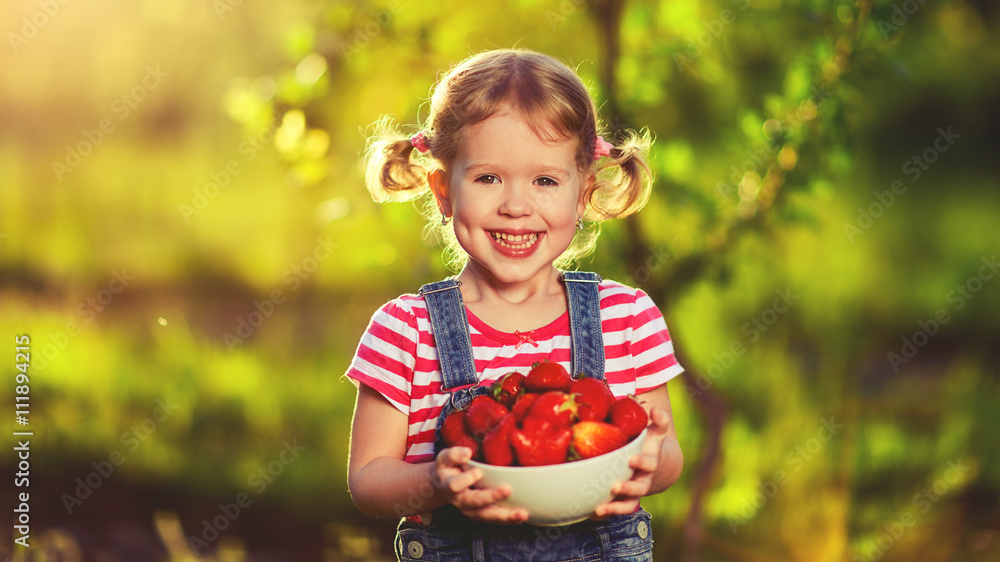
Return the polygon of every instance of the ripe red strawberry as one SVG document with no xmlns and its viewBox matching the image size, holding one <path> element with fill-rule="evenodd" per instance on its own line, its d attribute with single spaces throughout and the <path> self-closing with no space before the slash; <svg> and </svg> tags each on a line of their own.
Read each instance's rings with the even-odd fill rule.
<svg viewBox="0 0 1000 562">
<path fill-rule="evenodd" d="M 555 427 L 569 427 L 576 419 L 577 406 L 572 396 L 560 391 L 550 391 L 540 395 L 536 399 L 522 425 L 531 418 L 543 420 L 549 422 Z"/>
<path fill-rule="evenodd" d="M 570 393 L 575 394 L 575 399 L 578 406 L 577 413 L 580 421 L 604 421 L 615 399 L 606 381 L 597 378 L 585 377 L 571 382 Z"/>
<path fill-rule="evenodd" d="M 498 426 L 501 418 L 508 413 L 508 409 L 488 395 L 475 396 L 465 409 L 465 427 L 469 434 L 479 442 L 491 431 Z"/>
<path fill-rule="evenodd" d="M 538 429 L 534 430 L 515 428 L 511 433 L 511 440 L 520 466 L 538 466 L 562 463 L 566 461 L 573 432 L 567 427 L 562 428 L 550 428 L 546 431 Z"/>
<path fill-rule="evenodd" d="M 531 407 L 541 394 L 535 393 L 524 393 L 515 402 L 511 410 L 516 419 L 517 423 L 520 424 L 525 418 L 529 412 Z"/>
<path fill-rule="evenodd" d="M 504 375 L 494 383 L 491 389 L 491 394 L 495 399 L 506 407 L 511 408 L 517 399 L 524 391 L 524 383 L 525 375 L 516 372 L 512 372 Z"/>
<path fill-rule="evenodd" d="M 575 458 L 584 459 L 593 457 L 613 451 L 625 445 L 629 440 L 623 431 L 617 427 L 607 423 L 598 421 L 582 421 L 572 426 L 572 454 Z"/>
<path fill-rule="evenodd" d="M 615 401 L 610 408 L 609 417 L 610 423 L 619 428 L 625 433 L 629 440 L 635 438 L 649 424 L 649 417 L 646 411 L 633 396 L 626 396 Z"/>
<path fill-rule="evenodd" d="M 520 426 L 523 430 L 530 432 L 549 432 L 556 428 L 570 426 L 558 426 L 553 423 L 552 420 L 540 417 L 532 417 L 530 415 L 524 419 Z"/>
<path fill-rule="evenodd" d="M 534 364 L 524 381 L 524 386 L 528 391 L 540 393 L 554 390 L 567 391 L 572 381 L 572 379 L 566 369 L 557 363 L 546 360 L 541 362 Z"/>
<path fill-rule="evenodd" d="M 515 460 L 514 453 L 511 442 L 511 435 L 513 430 L 517 428 L 513 414 L 506 414 L 500 421 L 499 426 L 485 436 L 482 442 L 482 447 L 483 457 L 486 463 L 501 466 L 510 466 L 514 464 Z"/>
<path fill-rule="evenodd" d="M 465 416 L 466 414 L 464 410 L 457 410 L 446 417 L 441 427 L 441 436 L 443 441 L 446 446 L 455 446 L 464 439 L 471 438 L 465 427 Z"/>
</svg>

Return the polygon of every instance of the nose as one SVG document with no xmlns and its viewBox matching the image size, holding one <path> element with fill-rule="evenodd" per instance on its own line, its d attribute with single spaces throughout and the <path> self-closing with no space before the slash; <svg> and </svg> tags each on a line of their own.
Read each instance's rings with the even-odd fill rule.
<svg viewBox="0 0 1000 562">
<path fill-rule="evenodd" d="M 520 217 L 532 214 L 532 207 L 530 187 L 525 185 L 508 183 L 505 187 L 503 195 L 503 199 L 498 210 L 499 213 L 513 217 Z"/>
</svg>

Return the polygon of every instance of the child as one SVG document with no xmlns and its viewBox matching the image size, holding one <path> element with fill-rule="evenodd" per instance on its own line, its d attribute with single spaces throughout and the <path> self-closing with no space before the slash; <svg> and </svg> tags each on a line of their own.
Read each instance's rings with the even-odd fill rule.
<svg viewBox="0 0 1000 562">
<path fill-rule="evenodd" d="M 559 267 L 593 249 L 595 236 L 586 236 L 584 220 L 596 221 L 625 216 L 640 209 L 648 196 L 650 178 L 643 157 L 649 138 L 634 135 L 616 147 L 599 137 L 595 103 L 574 71 L 549 56 L 525 50 L 496 50 L 472 56 L 445 75 L 433 93 L 429 117 L 422 131 L 407 139 L 382 120 L 367 153 L 368 187 L 377 201 L 410 199 L 430 190 L 454 258 L 462 266 L 458 277 L 424 286 L 419 295 L 402 295 L 375 312 L 346 374 L 358 385 L 350 448 L 349 489 L 357 508 L 370 515 L 402 517 L 394 546 L 400 560 L 652 560 L 649 514 L 640 508 L 639 498 L 664 491 L 678 479 L 684 461 L 674 431 L 666 382 L 681 372 L 661 313 L 645 293 L 591 274 L 563 272 Z M 616 396 L 638 394 L 652 417 L 643 453 L 630 459 L 633 477 L 614 486 L 615 499 L 599 507 L 589 520 L 551 530 L 523 524 L 529 514 L 497 504 L 511 493 L 508 488 L 473 488 L 482 474 L 468 465 L 472 451 L 465 447 L 445 448 L 435 455 L 435 435 L 441 413 L 511 370 L 526 373 L 533 363 L 548 358 L 571 371 L 605 378 Z"/>
</svg>

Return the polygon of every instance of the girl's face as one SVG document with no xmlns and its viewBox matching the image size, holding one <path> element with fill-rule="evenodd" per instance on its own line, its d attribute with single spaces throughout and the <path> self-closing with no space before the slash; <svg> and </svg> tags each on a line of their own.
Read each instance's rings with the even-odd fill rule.
<svg viewBox="0 0 1000 562">
<path fill-rule="evenodd" d="M 576 232 L 576 221 L 585 211 L 584 194 L 594 178 L 578 170 L 575 158 L 577 146 L 576 139 L 551 142 L 539 138 L 516 111 L 506 110 L 464 130 L 462 143 L 454 161 L 445 174 L 431 174 L 430 183 L 442 210 L 451 217 L 458 242 L 470 256 L 469 268 L 477 276 L 506 285 L 538 280 L 551 273 L 553 261 L 567 249 Z"/>
</svg>

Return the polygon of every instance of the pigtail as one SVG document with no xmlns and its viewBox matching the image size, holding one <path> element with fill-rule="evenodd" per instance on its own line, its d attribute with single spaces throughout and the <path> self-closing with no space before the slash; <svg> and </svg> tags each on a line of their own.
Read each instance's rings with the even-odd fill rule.
<svg viewBox="0 0 1000 562">
<path fill-rule="evenodd" d="M 365 156 L 366 185 L 375 202 L 406 201 L 422 196 L 428 189 L 427 178 L 428 168 L 420 162 L 420 155 L 415 149 L 409 138 L 400 133 L 389 117 L 383 117 L 373 125 L 374 133 L 368 140 Z"/>
<path fill-rule="evenodd" d="M 652 174 L 647 161 L 648 151 L 653 142 L 651 133 L 645 129 L 637 133 L 630 131 L 611 150 L 610 156 L 596 161 L 596 181 L 589 195 L 588 205 L 590 218 L 599 221 L 628 216 L 639 211 L 647 202 L 651 191 Z"/>
</svg>

